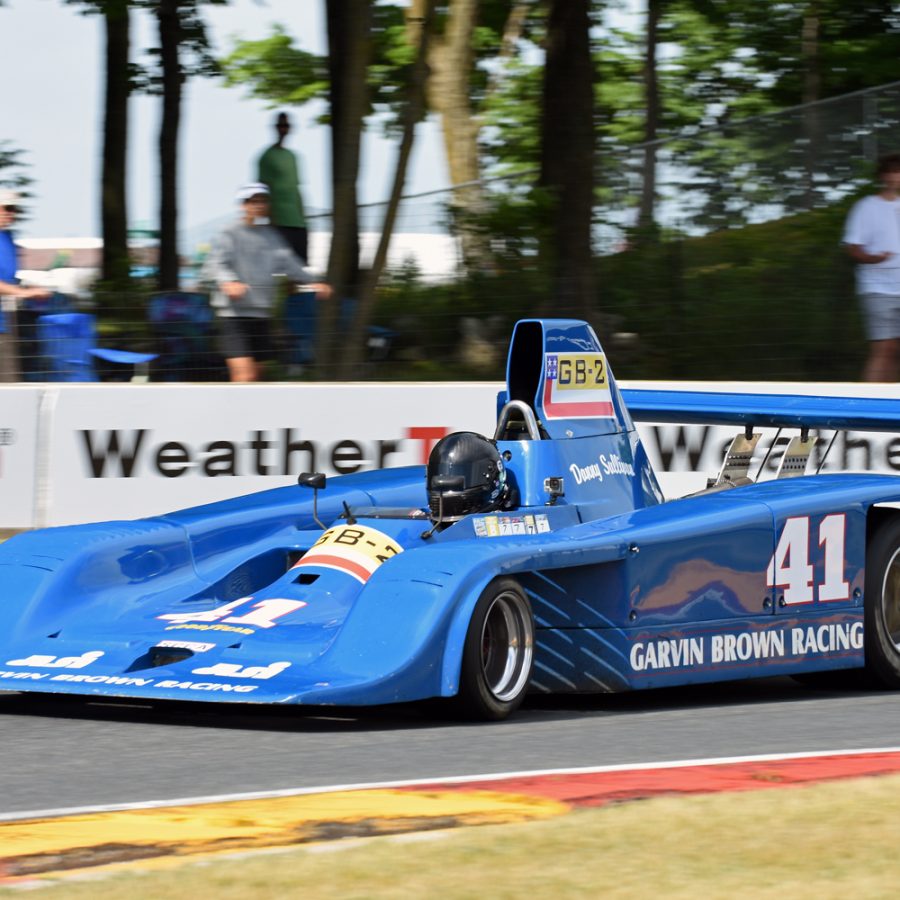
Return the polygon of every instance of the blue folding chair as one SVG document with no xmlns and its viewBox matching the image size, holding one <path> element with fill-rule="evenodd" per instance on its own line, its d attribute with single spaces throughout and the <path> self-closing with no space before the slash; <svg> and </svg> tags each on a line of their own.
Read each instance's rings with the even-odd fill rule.
<svg viewBox="0 0 900 900">
<path fill-rule="evenodd" d="M 113 364 L 132 367 L 135 375 L 146 375 L 149 362 L 156 358 L 156 353 L 144 353 L 96 347 L 96 321 L 93 315 L 86 313 L 62 313 L 41 316 L 38 320 L 38 337 L 47 369 L 47 380 L 58 382 L 95 382 L 99 380 L 94 363 L 96 358 Z"/>
<path fill-rule="evenodd" d="M 184 381 L 223 380 L 228 377 L 223 357 L 215 351 L 213 338 L 214 330 L 214 315 L 207 295 L 201 292 L 181 291 L 169 291 L 153 295 L 148 305 L 148 319 L 153 329 L 161 359 L 155 368 L 156 376 L 165 381 Z"/>
<path fill-rule="evenodd" d="M 373 362 L 383 361 L 388 358 L 398 334 L 395 330 L 382 326 L 370 325 L 368 329 L 366 345 L 368 349 L 368 361 Z M 340 322 L 342 328 L 349 330 L 356 310 L 357 300 L 351 297 L 345 297 L 341 303 Z"/>
<path fill-rule="evenodd" d="M 314 360 L 314 348 L 316 333 L 317 306 L 318 302 L 315 292 L 309 291 L 302 291 L 289 295 L 286 299 L 284 311 L 284 324 L 289 342 L 287 361 L 289 367 L 300 367 L 311 364 Z"/>
<path fill-rule="evenodd" d="M 47 366 L 38 332 L 38 322 L 42 316 L 69 312 L 73 309 L 71 299 L 63 294 L 56 292 L 47 297 L 30 298 L 21 304 L 15 315 L 15 327 L 22 380 L 28 382 L 39 382 L 48 380 Z"/>
</svg>

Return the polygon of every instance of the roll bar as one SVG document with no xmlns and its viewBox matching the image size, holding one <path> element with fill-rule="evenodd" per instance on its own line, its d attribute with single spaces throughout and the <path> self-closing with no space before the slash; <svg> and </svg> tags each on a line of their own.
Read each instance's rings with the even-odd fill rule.
<svg viewBox="0 0 900 900">
<path fill-rule="evenodd" d="M 508 426 L 513 413 L 517 413 L 524 422 L 530 440 L 541 440 L 541 434 L 534 411 L 528 404 L 520 400 L 511 400 L 504 405 L 499 414 L 494 440 L 501 440 Z"/>
</svg>

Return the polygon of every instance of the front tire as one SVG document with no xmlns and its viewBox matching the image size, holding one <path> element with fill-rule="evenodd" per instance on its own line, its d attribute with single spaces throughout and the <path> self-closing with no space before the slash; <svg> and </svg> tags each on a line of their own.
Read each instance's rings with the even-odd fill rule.
<svg viewBox="0 0 900 900">
<path fill-rule="evenodd" d="M 885 522 L 875 533 L 874 537 L 867 548 L 865 588 L 865 651 L 867 672 L 879 685 L 892 689 L 900 689 L 900 517 Z"/>
<path fill-rule="evenodd" d="M 465 640 L 457 706 L 467 717 L 482 720 L 502 720 L 511 714 L 523 701 L 529 684 L 534 660 L 534 621 L 530 603 L 518 582 L 509 578 L 500 578 L 491 582 L 482 593 L 474 609 Z"/>
</svg>

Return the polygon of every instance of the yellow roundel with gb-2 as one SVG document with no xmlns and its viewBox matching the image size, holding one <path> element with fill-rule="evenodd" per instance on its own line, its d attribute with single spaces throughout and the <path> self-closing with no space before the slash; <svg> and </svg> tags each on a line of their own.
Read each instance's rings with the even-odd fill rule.
<svg viewBox="0 0 900 900">
<path fill-rule="evenodd" d="M 392 557 L 402 552 L 402 548 L 391 537 L 376 529 L 358 524 L 344 524 L 327 529 L 309 551 L 295 564 L 294 568 L 313 566 L 329 568 L 346 573 L 364 584 L 379 566 Z"/>
<path fill-rule="evenodd" d="M 547 419 L 574 418 L 612 418 L 615 414 L 605 357 L 602 353 L 555 353 L 546 355 L 543 400 L 543 411 Z"/>
</svg>

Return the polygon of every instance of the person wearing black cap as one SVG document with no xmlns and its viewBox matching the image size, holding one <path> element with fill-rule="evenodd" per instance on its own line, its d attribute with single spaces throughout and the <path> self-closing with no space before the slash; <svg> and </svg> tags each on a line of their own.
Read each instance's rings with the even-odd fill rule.
<svg viewBox="0 0 900 900">
<path fill-rule="evenodd" d="M 308 263 L 308 234 L 303 201 L 300 186 L 299 168 L 296 155 L 284 143 L 291 129 L 290 121 L 286 113 L 282 112 L 276 116 L 275 128 L 277 137 L 276 142 L 263 152 L 258 161 L 258 180 L 269 188 L 271 205 L 271 220 L 304 263 Z"/>
<path fill-rule="evenodd" d="M 254 382 L 260 380 L 261 364 L 273 356 L 273 342 L 270 321 L 275 299 L 275 287 L 279 278 L 306 285 L 324 299 L 331 296 L 331 289 L 308 274 L 292 249 L 277 230 L 269 224 L 269 190 L 262 182 L 241 187 L 236 198 L 241 210 L 239 221 L 221 233 L 215 241 L 205 266 L 205 277 L 216 285 L 212 303 L 217 316 L 221 346 L 232 382 Z"/>
</svg>

